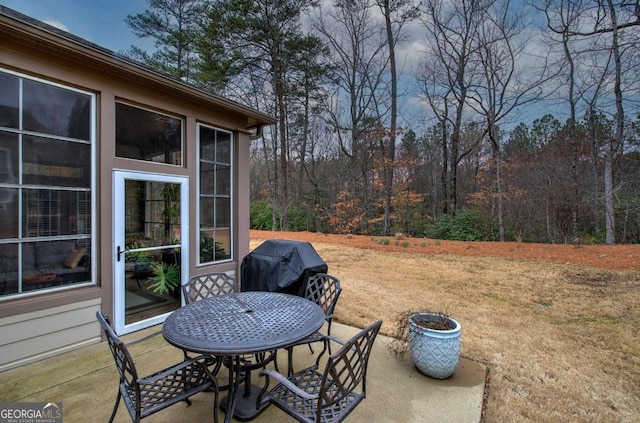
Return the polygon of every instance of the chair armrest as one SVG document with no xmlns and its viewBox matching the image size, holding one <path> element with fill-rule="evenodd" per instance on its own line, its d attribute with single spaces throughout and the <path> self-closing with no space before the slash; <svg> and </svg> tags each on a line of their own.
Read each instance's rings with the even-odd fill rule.
<svg viewBox="0 0 640 423">
<path fill-rule="evenodd" d="M 341 345 L 345 345 L 346 342 L 342 340 L 332 336 L 324 335 L 325 342 L 329 342 L 332 341 L 337 343 Z"/>
<path fill-rule="evenodd" d="M 260 376 L 265 376 L 272 377 L 277 381 L 296 394 L 306 399 L 317 399 L 319 395 L 315 394 L 311 394 L 299 388 L 293 383 L 283 375 L 276 371 L 271 369 L 265 369 L 260 372 Z"/>
</svg>

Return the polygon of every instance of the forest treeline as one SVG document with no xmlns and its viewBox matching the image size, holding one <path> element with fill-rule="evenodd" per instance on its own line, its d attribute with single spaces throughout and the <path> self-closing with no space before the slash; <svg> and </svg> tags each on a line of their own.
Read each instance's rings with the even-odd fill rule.
<svg viewBox="0 0 640 423">
<path fill-rule="evenodd" d="M 154 38 L 157 50 L 149 52 L 133 47 L 125 54 L 184 81 L 273 115 L 278 124 L 265 128 L 251 146 L 251 227 L 275 230 L 303 230 L 378 235 L 403 234 L 443 239 L 504 240 L 562 243 L 636 243 L 640 241 L 640 117 L 639 112 L 640 6 L 638 1 L 588 0 L 511 1 L 507 0 L 210 0 L 149 0 L 146 12 L 127 18 L 127 23 L 137 36 Z M 531 118 L 529 123 L 516 123 L 523 113 Z"/>
</svg>

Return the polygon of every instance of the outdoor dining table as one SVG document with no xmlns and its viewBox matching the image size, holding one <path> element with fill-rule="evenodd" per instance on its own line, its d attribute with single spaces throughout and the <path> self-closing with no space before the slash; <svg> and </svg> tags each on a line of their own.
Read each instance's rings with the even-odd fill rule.
<svg viewBox="0 0 640 423">
<path fill-rule="evenodd" d="M 164 322 L 162 332 L 167 342 L 183 350 L 223 357 L 230 360 L 229 371 L 229 392 L 227 398 L 221 401 L 221 407 L 226 410 L 225 422 L 230 422 L 233 415 L 242 421 L 252 419 L 264 409 L 256 409 L 256 397 L 260 390 L 257 386 L 251 385 L 250 368 L 245 368 L 244 389 L 239 389 L 241 381 L 241 357 L 248 354 L 257 356 L 264 355 L 264 361 L 257 365 L 262 366 L 274 359 L 272 352 L 290 345 L 312 334 L 321 328 L 324 322 L 324 313 L 318 305 L 304 298 L 282 293 L 256 291 L 229 294 L 210 297 L 181 307 L 170 314 Z"/>
</svg>

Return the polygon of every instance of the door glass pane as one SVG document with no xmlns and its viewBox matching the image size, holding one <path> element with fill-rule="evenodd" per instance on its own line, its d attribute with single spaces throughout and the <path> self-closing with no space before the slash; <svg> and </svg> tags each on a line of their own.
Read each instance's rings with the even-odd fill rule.
<svg viewBox="0 0 640 423">
<path fill-rule="evenodd" d="M 173 183 L 132 180 L 125 180 L 125 249 L 124 253 L 125 265 L 125 324 L 130 324 L 169 312 L 180 306 L 180 235 L 180 185 Z"/>
</svg>

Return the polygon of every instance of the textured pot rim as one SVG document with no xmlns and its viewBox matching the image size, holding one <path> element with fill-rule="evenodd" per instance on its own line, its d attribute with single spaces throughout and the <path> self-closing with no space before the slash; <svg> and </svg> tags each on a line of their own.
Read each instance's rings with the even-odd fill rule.
<svg viewBox="0 0 640 423">
<path fill-rule="evenodd" d="M 456 320 L 448 316 L 439 313 L 431 312 L 420 312 L 411 314 L 408 318 L 411 329 L 428 332 L 443 334 L 453 334 L 461 331 L 461 327 L 460 323 Z M 420 326 L 416 323 L 413 320 L 415 316 L 433 316 L 442 317 L 454 323 L 456 328 L 447 330 L 437 330 L 424 327 Z"/>
</svg>

